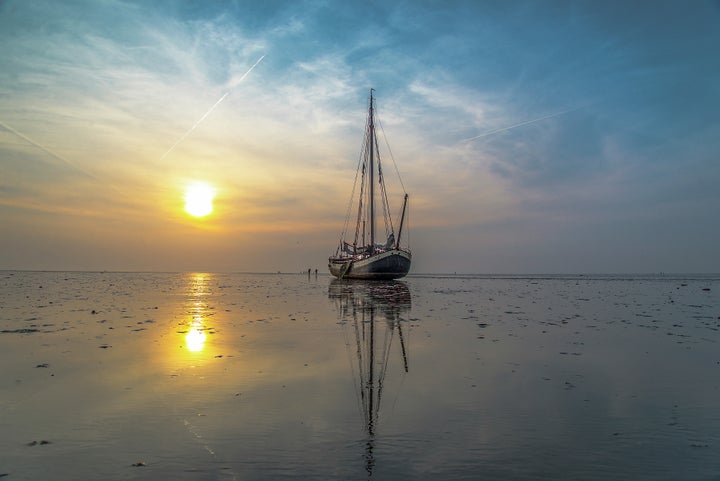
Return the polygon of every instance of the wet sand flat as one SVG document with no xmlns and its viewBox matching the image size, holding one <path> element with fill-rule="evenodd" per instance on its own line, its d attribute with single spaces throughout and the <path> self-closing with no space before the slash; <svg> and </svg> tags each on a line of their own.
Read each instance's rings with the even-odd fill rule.
<svg viewBox="0 0 720 481">
<path fill-rule="evenodd" d="M 0 475 L 9 480 L 71 480 L 450 479 L 717 479 L 720 475 L 720 276 L 412 276 L 402 281 L 381 283 L 337 282 L 326 276 L 239 274 L 0 272 Z"/>
</svg>

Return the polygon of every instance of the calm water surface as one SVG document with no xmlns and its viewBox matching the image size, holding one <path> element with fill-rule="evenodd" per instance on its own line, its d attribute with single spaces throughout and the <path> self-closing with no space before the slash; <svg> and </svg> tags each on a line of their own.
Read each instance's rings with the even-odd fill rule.
<svg viewBox="0 0 720 481">
<path fill-rule="evenodd" d="M 437 479 L 720 480 L 720 278 L 712 276 L 636 277 L 465 277 L 417 276 L 385 283 L 338 282 L 321 275 L 171 274 L 0 272 L 0 474 L 11 480 L 269 480 Z"/>
</svg>

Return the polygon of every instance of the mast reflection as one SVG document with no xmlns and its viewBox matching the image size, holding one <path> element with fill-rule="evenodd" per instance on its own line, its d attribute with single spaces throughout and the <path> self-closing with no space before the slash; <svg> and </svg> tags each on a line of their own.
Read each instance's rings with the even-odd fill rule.
<svg viewBox="0 0 720 481">
<path fill-rule="evenodd" d="M 394 338 L 398 338 L 404 374 L 409 370 L 405 335 L 403 331 L 406 320 L 400 317 L 411 310 L 411 295 L 406 283 L 394 281 L 332 280 L 329 287 L 329 298 L 334 300 L 346 337 L 346 343 L 352 359 L 353 349 L 358 364 L 350 363 L 357 392 L 358 401 L 364 420 L 364 428 L 368 436 L 365 455 L 368 477 L 371 477 L 375 462 L 373 454 L 385 379 L 389 367 L 390 355 Z M 354 334 L 354 342 L 350 341 Z"/>
</svg>

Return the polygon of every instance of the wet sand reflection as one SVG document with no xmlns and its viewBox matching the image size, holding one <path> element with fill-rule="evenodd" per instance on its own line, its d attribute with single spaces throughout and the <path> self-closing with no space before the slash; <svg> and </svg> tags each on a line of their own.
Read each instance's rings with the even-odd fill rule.
<svg viewBox="0 0 720 481">
<path fill-rule="evenodd" d="M 329 287 L 329 298 L 334 300 L 344 332 L 346 344 L 351 362 L 354 354 L 355 362 L 350 363 L 352 375 L 356 389 L 356 399 L 364 421 L 364 428 L 368 436 L 365 448 L 366 469 L 368 477 L 372 476 L 375 460 L 374 451 L 385 380 L 390 364 L 393 341 L 397 336 L 402 362 L 402 368 L 405 374 L 409 371 L 407 347 L 403 330 L 406 320 L 402 316 L 411 311 L 411 294 L 405 283 L 397 281 L 383 281 L 333 280 Z"/>
<path fill-rule="evenodd" d="M 177 333 L 183 336 L 185 342 L 180 346 L 185 348 L 185 352 L 190 354 L 191 360 L 196 360 L 200 354 L 210 354 L 207 349 L 209 342 L 210 336 L 218 333 L 210 322 L 214 314 L 214 307 L 208 303 L 212 296 L 211 286 L 214 280 L 213 275 L 206 273 L 194 273 L 187 276 L 182 311 L 182 318 L 179 323 Z"/>
</svg>

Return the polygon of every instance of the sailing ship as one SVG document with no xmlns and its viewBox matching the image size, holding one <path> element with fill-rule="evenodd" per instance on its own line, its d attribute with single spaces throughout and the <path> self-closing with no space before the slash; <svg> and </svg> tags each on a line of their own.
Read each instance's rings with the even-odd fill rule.
<svg viewBox="0 0 720 481">
<path fill-rule="evenodd" d="M 396 235 L 389 206 L 376 132 L 375 112 L 373 92 L 371 88 L 368 114 L 356 179 L 339 244 L 334 254 L 328 258 L 328 266 L 331 274 L 339 279 L 396 279 L 406 276 L 411 266 L 411 253 L 409 247 L 400 244 L 407 213 L 408 195 L 405 191 Z M 385 227 L 384 237 L 379 236 L 376 227 L 376 207 L 379 202 Z M 354 206 L 358 207 L 354 232 L 349 232 L 350 218 Z M 380 193 L 375 193 L 378 186 Z M 356 190 L 359 195 L 355 198 Z"/>
</svg>

